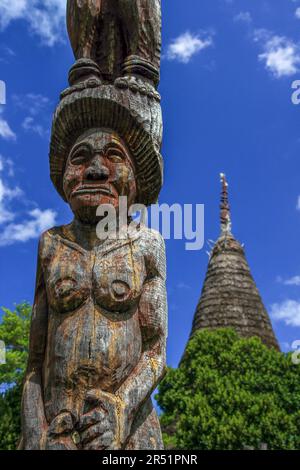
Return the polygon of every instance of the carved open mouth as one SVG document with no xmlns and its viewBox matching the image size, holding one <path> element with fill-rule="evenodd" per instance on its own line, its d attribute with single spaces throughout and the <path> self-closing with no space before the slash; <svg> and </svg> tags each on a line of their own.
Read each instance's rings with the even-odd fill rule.
<svg viewBox="0 0 300 470">
<path fill-rule="evenodd" d="M 88 185 L 83 185 L 81 186 L 72 193 L 72 197 L 75 196 L 85 194 L 99 194 L 112 195 L 112 193 L 111 189 L 107 186 L 96 185 L 90 184 L 86 184 Z"/>
</svg>

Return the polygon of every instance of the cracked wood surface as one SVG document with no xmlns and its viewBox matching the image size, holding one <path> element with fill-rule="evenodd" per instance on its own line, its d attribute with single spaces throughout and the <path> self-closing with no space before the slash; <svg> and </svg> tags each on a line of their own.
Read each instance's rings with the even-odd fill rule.
<svg viewBox="0 0 300 470">
<path fill-rule="evenodd" d="M 162 237 L 156 232 L 142 226 L 137 226 L 134 235 L 127 233 L 127 225 L 118 225 L 118 233 L 128 234 L 115 240 L 99 240 L 97 233 L 97 207 L 108 204 L 119 214 L 119 196 L 127 197 L 128 205 L 138 202 L 148 205 L 156 201 L 162 184 L 162 159 L 160 152 L 162 133 L 160 98 L 156 89 L 159 79 L 161 36 L 161 12 L 159 0 L 69 0 L 67 4 L 68 30 L 76 61 L 69 74 L 70 87 L 63 92 L 53 119 L 50 149 L 50 169 L 52 181 L 61 196 L 69 205 L 74 215 L 73 223 L 48 230 L 40 239 L 36 285 L 31 328 L 29 358 L 22 399 L 22 435 L 19 448 L 49 450 L 162 449 L 163 445 L 158 418 L 150 397 L 165 373 L 167 324 L 165 249 Z"/>
</svg>

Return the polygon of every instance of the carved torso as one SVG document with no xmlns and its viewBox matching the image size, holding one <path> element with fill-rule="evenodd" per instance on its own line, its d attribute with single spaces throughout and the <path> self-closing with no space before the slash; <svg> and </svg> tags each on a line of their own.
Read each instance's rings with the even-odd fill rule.
<svg viewBox="0 0 300 470">
<path fill-rule="evenodd" d="M 42 262 L 49 309 L 47 346 L 44 367 L 44 389 L 46 418 L 50 421 L 63 410 L 67 410 L 78 416 L 83 412 L 85 394 L 87 390 L 98 387 L 105 391 L 114 392 L 129 375 L 137 364 L 141 355 L 142 345 L 142 336 L 138 312 L 139 300 L 147 274 L 145 259 L 140 239 L 130 240 L 109 241 L 89 251 L 66 239 L 56 230 L 46 234 L 42 251 Z"/>
</svg>

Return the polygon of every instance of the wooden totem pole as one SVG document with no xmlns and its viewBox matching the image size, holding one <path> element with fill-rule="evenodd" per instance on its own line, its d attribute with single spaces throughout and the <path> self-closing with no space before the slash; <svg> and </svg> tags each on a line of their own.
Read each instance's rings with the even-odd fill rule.
<svg viewBox="0 0 300 470">
<path fill-rule="evenodd" d="M 167 327 L 167 315 L 165 281 L 165 253 L 164 242 L 158 233 L 140 224 L 130 235 L 127 229 L 130 217 L 118 229 L 124 236 L 105 240 L 99 239 L 96 232 L 98 207 L 112 205 L 118 214 L 120 196 L 127 197 L 129 207 L 133 203 L 148 205 L 156 202 L 162 185 L 162 159 L 160 153 L 162 130 L 160 99 L 158 92 L 161 40 L 161 0 L 67 0 L 68 30 L 76 61 L 69 74 L 69 88 L 63 92 L 53 119 L 50 152 L 50 173 L 55 188 L 72 209 L 74 220 L 68 225 L 52 228 L 41 236 L 39 247 L 36 287 L 31 329 L 29 358 L 22 399 L 22 435 L 19 449 L 84 450 L 128 449 L 163 449 L 159 421 L 151 401 L 151 395 L 164 374 Z"/>
</svg>

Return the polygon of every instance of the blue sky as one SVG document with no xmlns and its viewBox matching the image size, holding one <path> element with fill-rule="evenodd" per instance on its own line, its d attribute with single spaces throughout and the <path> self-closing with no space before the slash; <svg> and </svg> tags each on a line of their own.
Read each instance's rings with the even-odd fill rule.
<svg viewBox="0 0 300 470">
<path fill-rule="evenodd" d="M 225 172 L 229 180 L 234 235 L 245 244 L 248 261 L 266 306 L 272 317 L 275 330 L 283 349 L 287 350 L 294 340 L 300 339 L 300 216 L 300 107 L 292 104 L 292 82 L 300 78 L 300 1 L 286 0 L 170 0 L 163 0 L 163 50 L 161 91 L 165 126 L 163 152 L 165 163 L 165 183 L 160 199 L 160 203 L 205 204 L 205 238 L 216 240 L 219 234 L 219 172 Z M 68 223 L 71 219 L 70 209 L 59 198 L 49 179 L 48 152 L 51 117 L 61 91 L 66 87 L 68 71 L 73 62 L 72 52 L 65 34 L 64 0 L 0 0 L 0 80 L 6 81 L 7 101 L 0 110 L 0 305 L 10 307 L 23 300 L 33 301 L 37 246 L 39 233 L 49 225 Z M 185 251 L 185 241 L 171 240 L 167 242 L 169 317 L 168 363 L 175 366 L 180 358 L 188 336 L 208 263 L 207 246 L 201 251 Z"/>
</svg>

